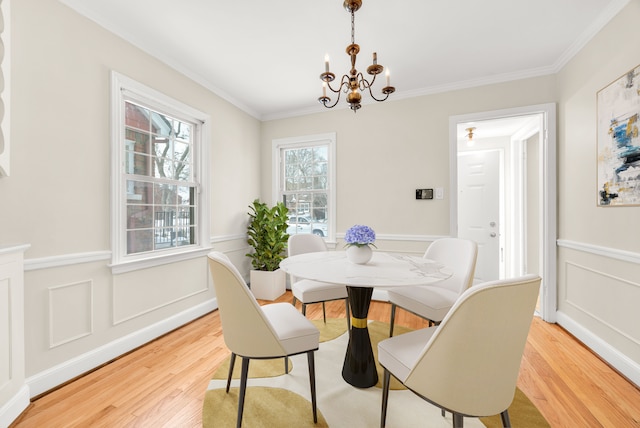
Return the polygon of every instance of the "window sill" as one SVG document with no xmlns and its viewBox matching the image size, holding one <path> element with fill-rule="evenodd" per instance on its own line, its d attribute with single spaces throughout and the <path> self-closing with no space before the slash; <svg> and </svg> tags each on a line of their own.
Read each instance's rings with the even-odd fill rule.
<svg viewBox="0 0 640 428">
<path fill-rule="evenodd" d="M 115 275 L 164 265 L 181 261 L 189 260 L 207 255 L 212 249 L 212 247 L 201 247 L 178 253 L 156 256 L 138 260 L 109 264 L 113 275 Z"/>
</svg>

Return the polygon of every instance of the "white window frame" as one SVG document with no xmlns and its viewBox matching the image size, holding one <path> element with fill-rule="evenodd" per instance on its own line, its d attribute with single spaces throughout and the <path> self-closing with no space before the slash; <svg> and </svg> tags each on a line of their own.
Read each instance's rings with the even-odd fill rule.
<svg viewBox="0 0 640 428">
<path fill-rule="evenodd" d="M 111 168 L 111 219 L 112 273 L 117 274 L 152 267 L 203 256 L 211 250 L 209 231 L 210 217 L 208 161 L 209 157 L 208 144 L 210 133 L 211 120 L 209 115 L 180 102 L 121 74 L 113 71 L 111 77 L 111 153 L 112 157 Z M 165 113 L 197 124 L 193 134 L 193 170 L 194 180 L 197 184 L 196 243 L 192 245 L 137 254 L 126 255 L 126 179 L 125 168 L 124 102 L 125 98 L 129 100 L 134 100 L 149 108 L 159 110 Z"/>
<path fill-rule="evenodd" d="M 328 235 L 324 240 L 329 244 L 336 244 L 336 223 L 337 225 L 336 213 L 336 132 L 328 133 L 278 139 L 272 140 L 272 169 L 273 173 L 272 192 L 272 204 L 282 200 L 283 180 L 281 167 L 282 163 L 281 154 L 283 149 L 291 149 L 302 148 L 311 146 L 324 145 L 328 145 L 328 171 L 327 176 L 329 183 L 327 190 L 327 195 L 328 205 L 327 210 L 330 220 L 328 224 Z"/>
</svg>

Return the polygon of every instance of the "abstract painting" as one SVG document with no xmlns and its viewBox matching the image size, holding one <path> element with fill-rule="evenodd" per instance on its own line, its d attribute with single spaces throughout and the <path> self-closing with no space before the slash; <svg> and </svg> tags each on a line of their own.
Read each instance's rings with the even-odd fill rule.
<svg viewBox="0 0 640 428">
<path fill-rule="evenodd" d="M 640 139 L 638 131 L 638 122 L 640 111 L 640 64 L 597 93 L 597 154 L 598 176 L 598 206 L 629 206 L 640 205 Z"/>
</svg>

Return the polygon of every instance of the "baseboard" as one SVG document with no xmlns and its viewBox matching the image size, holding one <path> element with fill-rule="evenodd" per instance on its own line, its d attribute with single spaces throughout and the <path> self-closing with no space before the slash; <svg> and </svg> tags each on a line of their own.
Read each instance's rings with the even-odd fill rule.
<svg viewBox="0 0 640 428">
<path fill-rule="evenodd" d="M 29 389 L 28 385 L 23 385 L 16 395 L 13 396 L 0 410 L 0 427 L 8 427 L 14 420 L 18 418 L 23 411 L 27 408 L 30 402 Z"/>
<path fill-rule="evenodd" d="M 625 355 L 600 338 L 595 335 L 564 313 L 557 311 L 557 323 L 564 328 L 578 339 L 610 365 L 638 387 L 640 387 L 640 365 L 630 359 Z"/>
<path fill-rule="evenodd" d="M 216 298 L 214 298 L 184 311 L 155 324 L 149 326 L 64 362 L 27 378 L 25 383 L 29 386 L 30 397 L 37 396 L 98 367 L 171 331 L 193 320 L 210 312 L 218 307 Z"/>
</svg>

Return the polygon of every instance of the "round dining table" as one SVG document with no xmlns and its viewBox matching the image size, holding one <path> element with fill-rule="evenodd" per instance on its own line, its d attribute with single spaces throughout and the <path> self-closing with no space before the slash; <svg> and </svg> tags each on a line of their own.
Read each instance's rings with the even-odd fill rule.
<svg viewBox="0 0 640 428">
<path fill-rule="evenodd" d="M 288 257 L 280 263 L 280 268 L 287 273 L 296 277 L 345 285 L 347 289 L 351 310 L 351 328 L 342 373 L 344 380 L 355 387 L 364 388 L 375 386 L 378 381 L 376 366 L 367 325 L 368 312 L 374 288 L 388 288 L 402 286 L 422 286 L 436 283 L 450 277 L 452 272 L 449 268 L 438 262 L 420 257 L 375 251 L 370 261 L 365 264 L 356 264 L 348 261 L 345 251 L 328 251 L 302 254 Z"/>
</svg>

